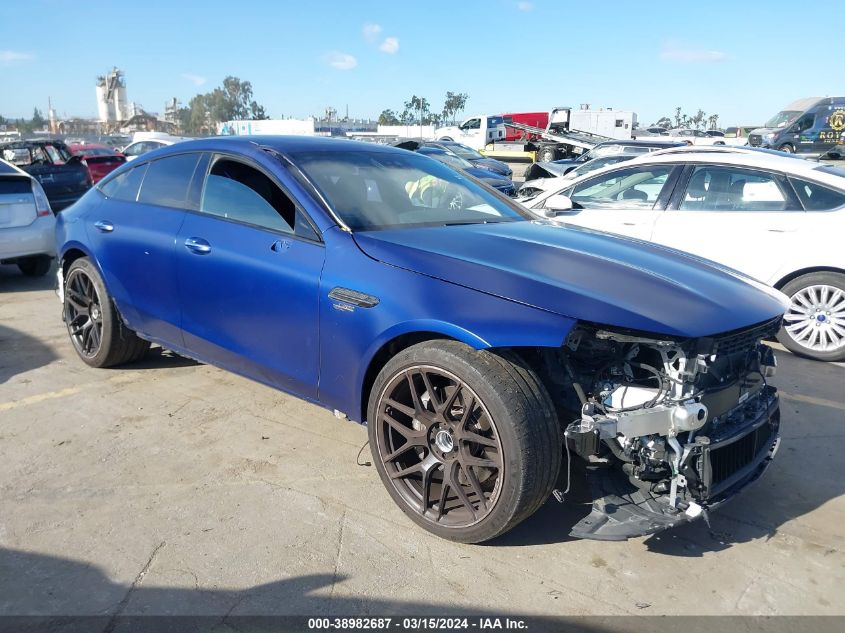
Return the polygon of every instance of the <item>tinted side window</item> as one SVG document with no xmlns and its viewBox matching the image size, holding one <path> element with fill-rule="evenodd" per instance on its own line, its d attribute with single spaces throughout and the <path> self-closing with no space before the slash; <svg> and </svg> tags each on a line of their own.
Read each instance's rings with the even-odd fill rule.
<svg viewBox="0 0 845 633">
<path fill-rule="evenodd" d="M 199 158 L 199 154 L 194 153 L 174 156 L 160 159 L 149 163 L 148 172 L 143 182 L 138 200 L 143 203 L 180 208 L 185 206 L 189 187 Z"/>
<path fill-rule="evenodd" d="M 207 178 L 201 204 L 201 211 L 210 214 L 285 233 L 293 233 L 296 222 L 297 211 L 294 203 L 274 184 L 272 180 L 260 171 L 242 163 L 227 159 L 220 159 L 214 163 Z"/>
<path fill-rule="evenodd" d="M 834 209 L 845 205 L 845 193 L 834 190 L 815 183 L 795 178 L 789 178 L 800 199 L 805 209 L 809 211 L 821 211 Z"/>
<path fill-rule="evenodd" d="M 680 210 L 735 211 L 779 211 L 788 209 L 787 197 L 773 176 L 753 171 L 730 167 L 707 167 L 696 167 L 687 187 L 686 195 L 680 206 Z"/>
<path fill-rule="evenodd" d="M 100 186 L 100 190 L 108 197 L 120 200 L 131 201 L 136 201 L 138 192 L 147 170 L 147 165 L 145 164 L 138 167 L 130 169 L 111 179 Z"/>
</svg>

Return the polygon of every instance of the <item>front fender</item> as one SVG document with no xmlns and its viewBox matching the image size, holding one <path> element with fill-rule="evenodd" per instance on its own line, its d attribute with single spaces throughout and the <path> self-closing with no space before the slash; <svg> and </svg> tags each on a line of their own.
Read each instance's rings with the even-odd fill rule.
<svg viewBox="0 0 845 633">
<path fill-rule="evenodd" d="M 432 335 L 458 340 L 476 349 L 512 347 L 560 347 L 577 321 L 566 317 L 377 261 L 359 251 L 350 235 L 329 230 L 326 241 L 327 257 L 320 289 L 320 369 L 319 400 L 327 407 L 345 412 L 351 419 L 358 419 L 362 410 L 362 393 L 371 364 L 381 349 L 398 338 L 410 334 Z M 327 297 L 334 288 L 344 288 L 367 294 L 379 300 L 375 307 L 354 307 Z"/>
</svg>

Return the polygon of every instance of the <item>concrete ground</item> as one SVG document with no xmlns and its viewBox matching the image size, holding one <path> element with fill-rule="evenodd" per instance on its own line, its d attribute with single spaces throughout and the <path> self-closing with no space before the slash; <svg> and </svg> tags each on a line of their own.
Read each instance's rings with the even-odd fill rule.
<svg viewBox="0 0 845 633">
<path fill-rule="evenodd" d="M 845 366 L 810 362 L 781 351 L 777 384 L 783 395 L 783 445 L 775 463 L 761 482 L 712 516 L 712 532 L 701 522 L 651 537 L 611 543 L 570 540 L 566 533 L 587 510 L 580 504 L 550 502 L 513 532 L 486 546 L 458 545 L 436 538 L 415 527 L 390 500 L 373 468 L 356 463 L 367 430 L 334 418 L 331 413 L 242 378 L 157 350 L 141 363 L 119 369 L 91 370 L 76 357 L 60 319 L 51 279 L 24 279 L 12 267 L 0 267 L 0 614 L 202 614 L 215 616 L 269 614 L 341 615 L 504 611 L 528 615 L 631 614 L 845 614 L 845 506 L 842 449 L 845 432 Z"/>
</svg>

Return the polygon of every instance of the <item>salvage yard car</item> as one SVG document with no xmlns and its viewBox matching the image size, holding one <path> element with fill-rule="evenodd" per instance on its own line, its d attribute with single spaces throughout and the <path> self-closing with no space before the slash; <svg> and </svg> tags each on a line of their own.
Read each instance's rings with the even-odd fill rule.
<svg viewBox="0 0 845 633">
<path fill-rule="evenodd" d="M 526 204 L 541 216 L 553 217 L 560 222 L 607 231 L 684 250 L 742 271 L 786 293 L 791 301 L 778 340 L 792 352 L 818 360 L 837 361 L 845 359 L 845 253 L 841 245 L 845 222 L 845 170 L 766 150 L 750 148 L 667 149 L 605 169 L 575 181 L 565 181 Z"/>
<path fill-rule="evenodd" d="M 18 140 L 0 143 L 0 158 L 16 166 L 36 178 L 44 189 L 53 212 L 58 212 L 72 204 L 82 196 L 92 185 L 91 177 L 81 157 L 73 155 L 65 143 L 59 140 Z"/>
<path fill-rule="evenodd" d="M 533 514 L 554 491 L 564 456 L 573 466 L 586 463 L 596 496 L 592 513 L 571 530 L 575 536 L 613 540 L 655 532 L 696 518 L 741 491 L 768 467 L 778 447 L 780 414 L 777 391 L 765 381 L 774 372 L 773 352 L 759 342 L 778 331 L 787 302 L 782 294 L 743 275 L 672 249 L 529 217 L 524 208 L 472 178 L 424 155 L 395 148 L 338 139 L 252 136 L 191 141 L 148 153 L 110 174 L 57 222 L 58 287 L 69 337 L 81 360 L 93 367 L 117 366 L 143 357 L 151 342 L 299 396 L 367 425 L 374 464 L 391 497 L 414 522 L 443 538 L 474 543 L 496 538 Z M 435 181 L 436 195 L 416 195 L 421 181 Z"/>
<path fill-rule="evenodd" d="M 23 275 L 34 277 L 46 275 L 49 271 L 55 254 L 55 219 L 44 191 L 36 179 L 20 169 L 4 161 L 0 161 L 0 264 L 16 264 Z"/>
</svg>

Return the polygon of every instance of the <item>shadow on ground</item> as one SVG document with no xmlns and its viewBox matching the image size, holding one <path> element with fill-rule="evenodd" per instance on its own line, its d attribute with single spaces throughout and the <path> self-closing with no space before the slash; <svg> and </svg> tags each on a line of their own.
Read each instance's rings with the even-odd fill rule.
<svg viewBox="0 0 845 633">
<path fill-rule="evenodd" d="M 155 552 L 130 586 L 114 583 L 96 565 L 70 559 L 0 548 L 0 632 L 97 632 L 232 631 L 313 631 L 308 618 L 393 618 L 390 627 L 344 626 L 350 630 L 450 630 L 457 627 L 403 624 L 403 617 L 468 618 L 466 630 L 507 630 L 507 620 L 524 623 L 522 628 L 535 632 L 568 631 L 586 633 L 644 633 L 653 631 L 695 633 L 741 630 L 745 633 L 780 631 L 824 633 L 841 630 L 844 618 L 721 618 L 695 618 L 647 616 L 540 617 L 509 612 L 506 607 L 495 612 L 421 601 L 408 601 L 341 595 L 335 592 L 349 578 L 345 575 L 319 574 L 295 576 L 241 590 L 145 586 L 142 578 L 155 564 Z"/>
<path fill-rule="evenodd" d="M 0 324 L 0 384 L 4 383 L 14 376 L 46 365 L 58 358 L 56 354 L 48 345 L 36 338 L 8 326 Z"/>
<path fill-rule="evenodd" d="M 39 277 L 32 277 L 24 276 L 15 265 L 0 265 L 0 296 L 5 293 L 35 291 L 52 290 L 56 287 L 55 266 L 55 262 L 50 270 L 45 276 Z M 56 306 L 59 305 L 57 301 Z"/>
</svg>

